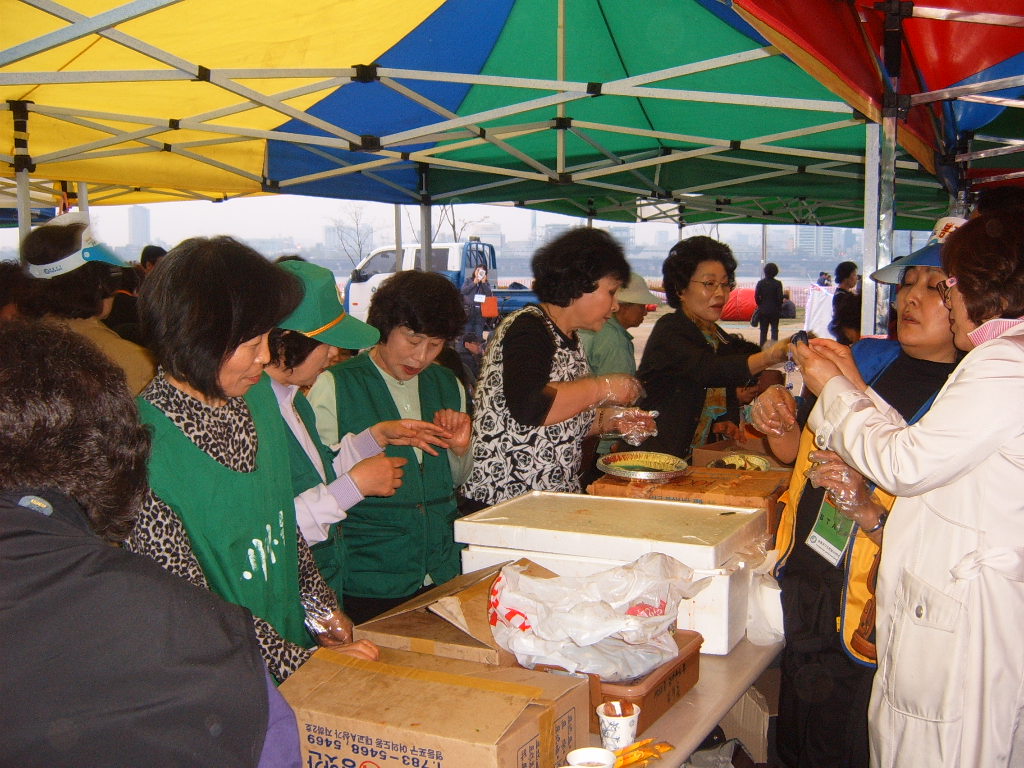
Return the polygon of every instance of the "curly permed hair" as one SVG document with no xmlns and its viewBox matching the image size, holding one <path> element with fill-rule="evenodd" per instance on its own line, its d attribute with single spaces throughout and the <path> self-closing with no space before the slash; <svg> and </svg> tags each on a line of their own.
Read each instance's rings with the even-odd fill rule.
<svg viewBox="0 0 1024 768">
<path fill-rule="evenodd" d="M 534 278 L 533 289 L 540 301 L 562 307 L 566 307 L 584 294 L 595 291 L 600 278 L 613 277 L 626 286 L 630 278 L 630 268 L 622 248 L 612 236 L 603 230 L 588 228 L 575 228 L 564 233 L 537 250 L 532 259 L 531 265 Z"/>
<path fill-rule="evenodd" d="M 435 273 L 408 270 L 396 273 L 383 282 L 372 297 L 367 319 L 368 324 L 378 329 L 381 335 L 381 341 L 385 342 L 393 329 L 404 326 L 416 333 L 451 341 L 461 333 L 466 321 L 466 314 L 461 295 L 452 283 L 443 276 Z"/>
<path fill-rule="evenodd" d="M 680 309 L 681 305 L 679 294 L 686 289 L 700 263 L 708 261 L 719 262 L 725 270 L 730 281 L 734 280 L 737 264 L 729 246 L 706 236 L 695 236 L 677 242 L 670 250 L 669 254 L 662 266 L 663 284 L 666 295 L 666 302 L 674 309 Z"/>
<path fill-rule="evenodd" d="M 21 320 L 0 324 L 0 489 L 29 488 L 54 488 L 74 498 L 84 509 L 95 532 L 109 542 L 122 542 L 131 530 L 147 487 L 147 465 L 151 436 L 141 424 L 122 369 L 110 361 L 94 344 L 70 330 L 40 321 Z"/>
</svg>

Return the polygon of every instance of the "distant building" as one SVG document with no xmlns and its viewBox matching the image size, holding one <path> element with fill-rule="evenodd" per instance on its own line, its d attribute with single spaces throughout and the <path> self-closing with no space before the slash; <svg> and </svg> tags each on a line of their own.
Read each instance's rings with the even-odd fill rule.
<svg viewBox="0 0 1024 768">
<path fill-rule="evenodd" d="M 144 246 L 151 243 L 150 214 L 148 209 L 139 205 L 129 207 L 129 247 L 135 251 L 132 261 L 138 262 L 138 254 Z"/>
</svg>

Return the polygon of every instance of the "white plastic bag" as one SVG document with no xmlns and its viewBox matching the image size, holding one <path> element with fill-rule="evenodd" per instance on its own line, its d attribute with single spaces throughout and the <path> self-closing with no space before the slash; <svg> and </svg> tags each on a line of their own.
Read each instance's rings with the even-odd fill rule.
<svg viewBox="0 0 1024 768">
<path fill-rule="evenodd" d="M 708 579 L 695 580 L 693 569 L 666 555 L 650 552 L 629 565 L 617 567 L 586 577 L 537 578 L 525 575 L 521 566 L 505 565 L 491 590 L 490 617 L 493 635 L 500 646 L 514 653 L 521 665 L 531 668 L 537 664 L 547 664 L 599 675 L 604 681 L 617 682 L 641 676 L 677 655 L 678 649 L 669 631 L 676 620 L 680 599 L 692 597 L 707 585 Z"/>
<path fill-rule="evenodd" d="M 784 629 L 780 587 L 777 581 L 771 574 L 780 553 L 771 550 L 763 563 L 754 569 L 751 575 L 751 583 L 748 601 L 747 640 L 756 645 L 769 645 L 780 642 L 784 639 Z"/>
</svg>

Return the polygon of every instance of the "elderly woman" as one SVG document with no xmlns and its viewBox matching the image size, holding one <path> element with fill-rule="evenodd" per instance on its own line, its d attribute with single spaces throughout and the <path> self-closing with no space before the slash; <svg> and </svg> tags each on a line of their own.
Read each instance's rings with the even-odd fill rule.
<svg viewBox="0 0 1024 768">
<path fill-rule="evenodd" d="M 356 623 L 375 617 L 432 585 L 450 580 L 460 572 L 459 547 L 454 543 L 453 524 L 457 515 L 455 489 L 468 472 L 471 422 L 466 410 L 466 392 L 449 368 L 434 363 L 444 346 L 461 332 L 465 316 L 459 291 L 444 277 L 434 273 L 400 271 L 381 284 L 371 301 L 367 322 L 379 331 L 381 341 L 367 352 L 338 364 L 320 376 L 310 392 L 320 438 L 331 445 L 346 433 L 358 434 L 380 422 L 407 419 L 429 421 L 441 429 L 430 440 L 443 450 L 434 450 L 418 442 L 388 445 L 386 455 L 407 461 L 402 484 L 391 497 L 367 497 L 349 509 L 344 529 L 344 605 Z"/>
<path fill-rule="evenodd" d="M 877 585 L 877 641 L 879 662 L 868 716 L 873 766 L 1015 766 L 1024 761 L 1023 698 L 1024 656 L 1020 651 L 1019 628 L 1024 612 L 1024 486 L 1024 250 L 1024 221 L 1012 212 L 974 218 L 954 232 L 943 246 L 942 261 L 949 277 L 937 286 L 949 309 L 955 344 L 968 352 L 922 419 L 910 426 L 861 381 L 844 347 L 822 339 L 794 348 L 808 386 L 820 396 L 809 421 L 819 447 L 830 447 L 855 469 L 898 496 L 887 521 Z"/>
<path fill-rule="evenodd" d="M 148 555 L 169 570 L 252 611 L 266 664 L 278 679 L 284 679 L 309 657 L 314 639 L 329 646 L 350 641 L 349 625 L 329 587 L 323 581 L 297 527 L 289 467 L 287 432 L 271 389 L 257 386 L 269 357 L 267 334 L 296 307 L 302 294 L 297 281 L 248 247 L 230 238 L 190 238 L 172 249 L 145 280 L 139 300 L 143 330 L 161 365 L 157 376 L 139 397 L 140 416 L 155 435 L 148 471 L 151 489 L 127 544 L 131 550 Z M 375 647 L 356 644 L 347 648 L 357 655 L 375 656 Z"/>
<path fill-rule="evenodd" d="M 298 526 L 313 553 L 322 576 L 340 599 L 343 594 L 344 552 L 341 521 L 347 516 L 347 510 L 369 496 L 393 496 L 401 485 L 406 458 L 384 455 L 386 445 L 414 445 L 435 455 L 433 444 L 442 445 L 448 434 L 432 423 L 409 419 L 378 422 L 359 433 L 342 435 L 336 453 L 319 441 L 313 409 L 300 390 L 311 387 L 328 366 L 332 350 L 339 348 L 365 348 L 375 345 L 381 336 L 378 330 L 345 313 L 340 302 L 334 276 L 328 269 L 306 262 L 293 260 L 279 262 L 279 268 L 299 278 L 303 288 L 303 302 L 269 334 L 270 361 L 266 377 L 256 386 L 271 386 L 289 432 L 290 465 Z"/>
<path fill-rule="evenodd" d="M 104 324 L 113 307 L 115 293 L 120 286 L 123 262 L 105 246 L 95 240 L 85 213 L 75 212 L 62 215 L 32 231 L 21 244 L 21 256 L 36 284 L 30 295 L 30 314 L 43 314 L 89 339 L 125 372 L 130 390 L 136 395 L 154 377 L 155 365 L 149 350 L 123 338 Z"/>
<path fill-rule="evenodd" d="M 298 766 L 299 750 L 295 718 L 270 681 L 260 655 L 249 612 L 169 574 L 147 558 L 131 554 L 116 546 L 131 528 L 146 488 L 146 465 L 150 443 L 120 369 L 83 337 L 57 325 L 13 321 L 0 324 L 0 610 L 4 733 L 0 743 L 0 764 L 11 766 L 101 766 L 184 765 L 204 768 Z"/>
<path fill-rule="evenodd" d="M 473 471 L 462 492 L 480 508 L 535 490 L 579 492 L 584 439 L 589 435 L 613 430 L 611 422 L 597 407 L 606 404 L 631 404 L 640 393 L 638 382 L 627 374 L 593 376 L 576 330 L 599 331 L 617 308 L 616 291 L 630 279 L 630 269 L 620 246 L 605 231 L 581 228 L 570 230 L 539 249 L 533 258 L 534 289 L 541 303 L 511 314 L 499 327 L 490 341 L 475 396 Z"/>
<path fill-rule="evenodd" d="M 781 559 L 776 571 L 781 588 L 786 640 L 782 658 L 782 679 L 776 741 L 779 757 L 791 768 L 834 766 L 838 768 L 865 768 L 869 765 L 867 712 L 876 657 L 873 641 L 874 576 L 885 515 L 895 499 L 880 489 L 872 492 L 862 477 L 832 454 L 815 452 L 813 431 L 797 429 L 795 401 L 784 387 L 772 387 L 754 405 L 754 425 L 768 434 L 773 451 L 785 462 L 797 459 L 775 543 Z M 851 348 L 860 373 L 876 392 L 910 424 L 921 418 L 960 359 L 937 286 L 947 275 L 941 268 L 941 246 L 935 242 L 871 275 L 878 282 L 896 284 L 897 341 L 865 338 Z M 843 531 L 839 539 L 811 534 L 825 525 Z M 853 516 L 857 525 L 838 516 L 836 511 Z M 803 416 L 811 409 L 805 401 Z"/>
<path fill-rule="evenodd" d="M 659 318 L 652 330 L 637 374 L 648 394 L 640 403 L 642 407 L 658 411 L 658 434 L 642 444 L 644 449 L 664 452 L 684 458 L 707 441 L 717 418 L 738 408 L 735 389 L 748 384 L 749 380 L 770 366 L 786 359 L 786 342 L 780 342 L 763 351 L 751 343 L 725 333 L 717 324 L 735 281 L 736 262 L 728 246 L 705 236 L 696 236 L 679 242 L 671 250 L 662 267 L 666 302 L 676 311 Z"/>
</svg>

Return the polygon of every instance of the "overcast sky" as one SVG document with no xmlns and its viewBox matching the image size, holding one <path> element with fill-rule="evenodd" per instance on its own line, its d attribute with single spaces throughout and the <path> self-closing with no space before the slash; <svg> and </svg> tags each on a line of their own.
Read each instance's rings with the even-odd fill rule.
<svg viewBox="0 0 1024 768">
<path fill-rule="evenodd" d="M 361 207 L 377 231 L 378 242 L 391 241 L 394 228 L 394 205 L 282 195 L 230 200 L 222 203 L 198 202 L 175 202 L 149 205 L 151 238 L 172 245 L 189 236 L 227 234 L 246 239 L 293 237 L 299 247 L 324 241 L 324 228 L 335 220 L 350 223 L 353 209 Z M 500 224 L 507 239 L 526 238 L 530 228 L 531 212 L 509 206 L 487 205 L 456 206 L 456 215 L 466 221 L 477 222 L 488 221 Z M 113 246 L 129 244 L 129 206 L 95 206 L 89 210 L 94 232 L 99 239 Z M 415 206 L 403 206 L 404 238 L 419 227 L 419 212 Z M 655 241 L 655 229 L 665 228 L 675 233 L 675 227 L 667 224 L 650 224 L 638 229 L 637 242 Z M 537 225 L 555 222 L 585 225 L 585 220 L 538 212 Z M 15 229 L 0 230 L 0 247 L 16 247 L 18 237 Z M 441 233 L 440 238 L 449 240 L 451 236 Z"/>
</svg>

